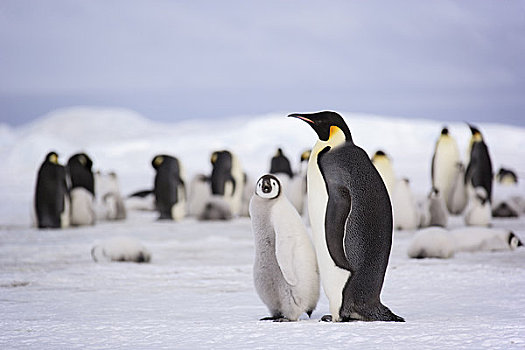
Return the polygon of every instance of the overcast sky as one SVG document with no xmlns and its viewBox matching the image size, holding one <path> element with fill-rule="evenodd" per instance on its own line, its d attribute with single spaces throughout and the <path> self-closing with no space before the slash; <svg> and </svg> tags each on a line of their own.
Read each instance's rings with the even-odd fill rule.
<svg viewBox="0 0 525 350">
<path fill-rule="evenodd" d="M 525 125 L 525 1 L 226 1 L 57 1 L 0 0 L 0 121 L 15 124 L 24 123 L 56 108 L 72 105 L 120 106 L 134 109 L 151 119 L 174 120 L 182 118 L 251 115 L 278 111 L 291 112 L 327 109 L 445 120 L 494 121 Z"/>
</svg>

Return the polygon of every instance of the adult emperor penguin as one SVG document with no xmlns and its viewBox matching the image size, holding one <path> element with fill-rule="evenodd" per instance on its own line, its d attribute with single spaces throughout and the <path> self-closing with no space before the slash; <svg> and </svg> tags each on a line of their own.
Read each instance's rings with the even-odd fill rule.
<svg viewBox="0 0 525 350">
<path fill-rule="evenodd" d="M 83 153 L 78 153 L 70 157 L 67 164 L 67 168 L 70 176 L 71 184 L 70 196 L 71 198 L 71 225 L 79 226 L 84 225 L 94 225 L 96 220 L 95 199 L 95 193 L 94 176 L 92 170 L 93 162 L 87 154 Z"/>
<path fill-rule="evenodd" d="M 177 221 L 183 219 L 186 214 L 186 191 L 184 177 L 182 169 L 178 159 L 169 155 L 162 154 L 154 157 L 152 161 L 152 166 L 157 171 L 154 182 L 154 191 L 157 210 L 160 213 L 159 220 L 170 219 Z"/>
<path fill-rule="evenodd" d="M 67 227 L 69 224 L 69 198 L 66 177 L 66 169 L 58 163 L 58 156 L 56 152 L 49 152 L 46 156 L 38 172 L 34 199 L 37 223 L 38 228 L 56 228 Z"/>
<path fill-rule="evenodd" d="M 283 173 L 289 176 L 290 180 L 294 175 L 291 168 L 290 162 L 287 157 L 283 154 L 282 148 L 278 148 L 276 154 L 272 157 L 270 167 L 270 173 L 275 174 L 279 173 Z"/>
<path fill-rule="evenodd" d="M 446 203 L 448 209 L 452 214 L 452 209 L 449 205 L 449 198 L 452 194 L 452 189 L 458 168 L 457 168 L 456 164 L 460 162 L 460 158 L 459 151 L 456 140 L 451 136 L 447 127 L 444 127 L 436 143 L 431 165 L 431 173 L 432 187 L 438 189 Z"/>
<path fill-rule="evenodd" d="M 470 129 L 472 134 L 469 146 L 470 152 L 470 157 L 465 176 L 465 182 L 469 191 L 471 196 L 473 189 L 480 186 L 484 188 L 487 194 L 487 198 L 490 203 L 492 203 L 492 188 L 493 174 L 492 165 L 487 145 L 485 143 L 481 132 L 475 127 L 469 124 Z"/>
<path fill-rule="evenodd" d="M 329 301 L 331 315 L 324 316 L 322 320 L 343 321 L 357 320 L 372 321 L 405 321 L 381 303 L 380 295 L 391 248 L 393 227 L 392 216 L 392 208 L 387 190 L 378 172 L 364 150 L 354 144 L 349 128 L 339 114 L 329 111 L 308 114 L 294 114 L 288 115 L 302 120 L 309 124 L 319 137 L 311 153 L 308 165 L 308 199 L 310 219 L 323 287 Z"/>
<path fill-rule="evenodd" d="M 391 160 L 384 151 L 378 150 L 372 157 L 372 162 L 378 171 L 385 185 L 389 195 L 392 196 L 396 182 L 396 179 Z"/>
<path fill-rule="evenodd" d="M 305 311 L 310 317 L 318 302 L 320 289 L 318 268 L 314 248 L 301 217 L 282 191 L 279 179 L 271 174 L 261 176 L 256 185 L 255 192 L 251 199 L 249 208 L 255 243 L 254 281 L 257 293 L 269 309 L 271 316 L 261 319 L 279 321 L 296 321 Z"/>
<path fill-rule="evenodd" d="M 244 186 L 244 173 L 237 157 L 232 152 L 225 150 L 221 151 L 212 152 L 211 161 L 213 167 L 211 177 L 211 183 L 212 195 L 224 196 L 224 198 L 230 205 L 232 215 L 236 216 L 240 214 L 242 207 L 242 197 Z"/>
</svg>

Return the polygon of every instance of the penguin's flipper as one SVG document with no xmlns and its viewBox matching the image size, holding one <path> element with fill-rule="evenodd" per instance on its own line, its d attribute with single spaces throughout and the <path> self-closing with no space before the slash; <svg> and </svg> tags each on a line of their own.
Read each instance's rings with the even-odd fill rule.
<svg viewBox="0 0 525 350">
<path fill-rule="evenodd" d="M 325 237 L 328 249 L 331 257 L 337 266 L 346 270 L 351 271 L 350 265 L 344 249 L 346 223 L 351 209 L 351 198 L 346 187 L 339 186 L 335 189 L 333 185 L 328 188 L 328 199 L 325 222 Z"/>
</svg>

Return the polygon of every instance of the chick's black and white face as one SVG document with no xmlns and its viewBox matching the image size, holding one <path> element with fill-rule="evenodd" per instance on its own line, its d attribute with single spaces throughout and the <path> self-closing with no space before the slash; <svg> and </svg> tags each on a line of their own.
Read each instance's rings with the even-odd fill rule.
<svg viewBox="0 0 525 350">
<path fill-rule="evenodd" d="M 256 185 L 255 193 L 260 197 L 266 199 L 272 199 L 278 197 L 280 193 L 280 185 L 279 181 L 275 176 L 269 175 L 263 175 L 258 181 Z"/>
</svg>

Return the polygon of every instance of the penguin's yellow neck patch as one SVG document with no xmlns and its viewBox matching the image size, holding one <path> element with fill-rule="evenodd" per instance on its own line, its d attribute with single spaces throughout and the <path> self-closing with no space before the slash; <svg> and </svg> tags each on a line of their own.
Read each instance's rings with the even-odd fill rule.
<svg viewBox="0 0 525 350">
<path fill-rule="evenodd" d="M 58 158 L 57 156 L 53 154 L 53 156 L 52 154 L 49 158 L 49 161 L 54 164 L 58 164 Z"/>
<path fill-rule="evenodd" d="M 344 133 L 339 127 L 335 126 L 330 126 L 330 131 L 329 138 L 327 142 L 328 143 L 334 147 L 339 145 L 345 142 L 346 139 Z"/>
<path fill-rule="evenodd" d="M 155 158 L 154 162 L 157 167 L 161 165 L 163 162 L 163 157 L 161 156 L 159 156 Z"/>
<path fill-rule="evenodd" d="M 473 142 L 478 142 L 482 141 L 482 137 L 481 133 L 477 132 L 476 133 L 475 132 L 473 136 L 472 134 L 472 138 Z"/>
<path fill-rule="evenodd" d="M 217 154 L 218 153 L 214 152 L 211 157 L 211 163 L 214 164 L 216 162 L 217 158 Z"/>
</svg>

